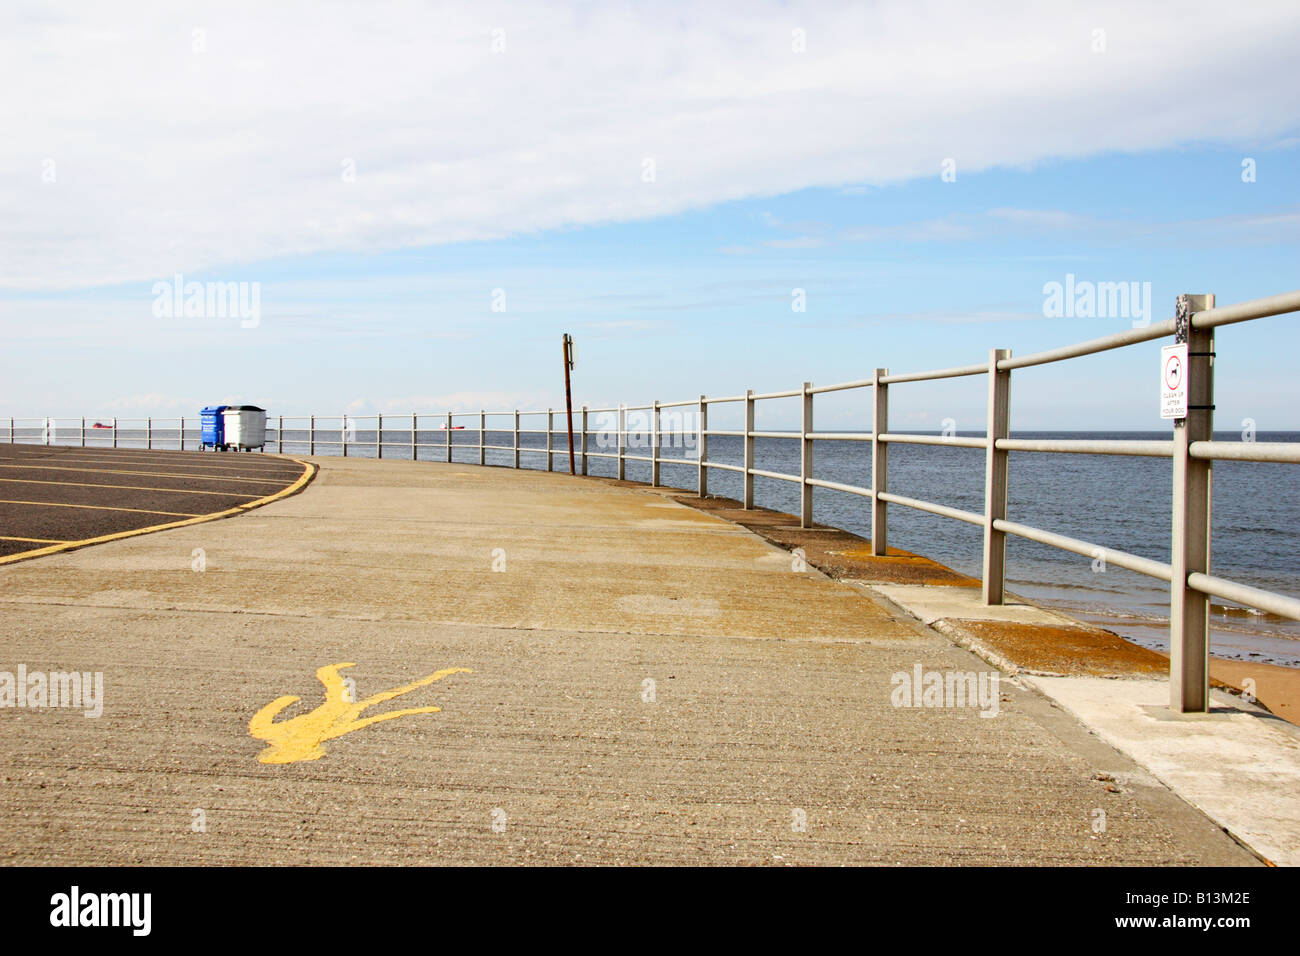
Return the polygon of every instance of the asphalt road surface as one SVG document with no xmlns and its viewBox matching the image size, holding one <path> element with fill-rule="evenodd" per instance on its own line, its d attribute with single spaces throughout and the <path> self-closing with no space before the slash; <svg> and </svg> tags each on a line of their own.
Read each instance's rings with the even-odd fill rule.
<svg viewBox="0 0 1300 956">
<path fill-rule="evenodd" d="M 260 503 L 300 482 L 311 468 L 286 457 L 255 454 L 16 445 L 0 445 L 0 562 L 57 550 L 66 550 L 113 535 L 187 522 Z"/>
</svg>

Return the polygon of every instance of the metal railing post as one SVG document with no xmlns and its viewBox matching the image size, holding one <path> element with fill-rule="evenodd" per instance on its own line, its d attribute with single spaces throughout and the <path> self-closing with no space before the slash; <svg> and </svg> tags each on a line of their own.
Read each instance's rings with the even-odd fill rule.
<svg viewBox="0 0 1300 956">
<path fill-rule="evenodd" d="M 697 450 L 699 463 L 698 470 L 698 497 L 703 498 L 707 496 L 707 469 L 705 464 L 707 460 L 707 417 L 708 405 L 705 395 L 700 395 L 697 428 Z"/>
<path fill-rule="evenodd" d="M 754 393 L 752 389 L 746 390 L 745 409 L 744 468 L 743 493 L 743 509 L 752 509 L 754 505 L 754 476 L 751 471 L 755 468 L 755 439 L 752 434 L 755 429 L 755 401 L 753 397 Z"/>
<path fill-rule="evenodd" d="M 1006 519 L 1007 513 L 1009 452 L 996 448 L 997 440 L 1009 438 L 1010 405 L 1009 400 L 1010 370 L 998 371 L 997 362 L 1011 356 L 1011 350 L 994 348 L 990 353 L 986 440 L 985 498 L 982 595 L 985 605 L 999 605 L 1004 604 L 1006 533 L 994 528 L 994 522 Z"/>
<path fill-rule="evenodd" d="M 486 415 L 485 410 L 480 409 L 479 448 L 479 465 L 485 465 L 486 461 Z"/>
<path fill-rule="evenodd" d="M 315 439 L 314 414 L 309 417 L 309 454 L 314 456 L 315 452 L 314 447 Z"/>
<path fill-rule="evenodd" d="M 626 407 L 620 403 L 618 413 L 617 458 L 617 476 L 619 480 L 625 480 L 625 473 L 626 464 L 625 460 L 626 448 Z"/>
<path fill-rule="evenodd" d="M 801 459 L 801 528 L 808 529 L 813 527 L 813 487 L 809 482 L 813 475 L 813 465 L 814 443 L 810 436 L 813 429 L 813 408 L 814 396 L 811 391 L 812 383 L 804 381 L 802 391 Z"/>
<path fill-rule="evenodd" d="M 376 459 L 382 459 L 382 414 L 376 414 L 377 421 L 376 436 Z"/>
<path fill-rule="evenodd" d="M 660 425 L 661 427 L 659 401 L 655 399 L 652 403 L 651 416 L 651 433 L 650 437 L 651 451 L 651 487 L 658 487 L 660 483 Z"/>
<path fill-rule="evenodd" d="M 581 409 L 581 476 L 588 476 L 588 407 L 585 403 Z"/>
<path fill-rule="evenodd" d="M 15 425 L 15 419 L 11 415 L 9 422 L 9 443 L 14 445 L 15 441 L 14 435 Z"/>
<path fill-rule="evenodd" d="M 279 415 L 277 422 L 277 453 L 283 453 L 283 427 L 284 415 Z"/>
<path fill-rule="evenodd" d="M 347 435 L 348 427 L 348 421 L 346 413 L 341 420 L 341 439 L 342 457 L 347 457 L 348 447 L 348 439 Z"/>
<path fill-rule="evenodd" d="M 184 450 L 184 426 L 185 420 L 183 416 L 179 420 L 178 443 L 178 450 Z"/>
<path fill-rule="evenodd" d="M 418 460 L 418 448 L 417 437 L 418 419 L 416 413 L 412 413 L 411 444 L 412 461 Z"/>
<path fill-rule="evenodd" d="M 514 460 L 514 468 L 518 470 L 521 466 L 521 454 L 520 450 L 521 430 L 521 413 L 517 408 L 514 413 L 514 431 L 513 438 Z"/>
<path fill-rule="evenodd" d="M 552 409 L 548 409 L 547 416 L 546 451 L 547 471 L 553 471 L 553 444 L 554 422 L 554 414 Z"/>
<path fill-rule="evenodd" d="M 1188 417 L 1174 421 L 1170 626 L 1170 710 L 1181 713 L 1209 711 L 1209 596 L 1186 586 L 1189 573 L 1209 573 L 1212 496 L 1212 460 L 1190 458 L 1190 443 L 1213 440 L 1214 386 L 1213 382 L 1214 330 L 1193 328 L 1194 313 L 1215 307 L 1215 295 L 1185 295 L 1178 298 L 1176 341 L 1188 343 L 1188 358 L 1185 376 Z"/>
<path fill-rule="evenodd" d="M 453 461 L 452 444 L 453 422 L 453 414 L 449 411 L 446 417 L 446 461 L 449 463 Z"/>
<path fill-rule="evenodd" d="M 82 448 L 86 447 L 86 420 L 83 416 L 81 419 L 80 434 L 80 442 Z"/>
<path fill-rule="evenodd" d="M 152 421 L 151 416 L 146 418 L 146 445 L 147 449 L 152 449 Z"/>
<path fill-rule="evenodd" d="M 113 419 L 113 425 L 112 448 L 118 448 L 118 419 L 115 415 Z"/>
<path fill-rule="evenodd" d="M 879 438 L 888 431 L 888 384 L 880 380 L 888 374 L 888 369 L 878 368 L 873 371 L 873 427 L 871 447 L 872 556 L 886 556 L 888 547 L 887 503 L 878 496 L 888 490 L 888 445 Z"/>
</svg>

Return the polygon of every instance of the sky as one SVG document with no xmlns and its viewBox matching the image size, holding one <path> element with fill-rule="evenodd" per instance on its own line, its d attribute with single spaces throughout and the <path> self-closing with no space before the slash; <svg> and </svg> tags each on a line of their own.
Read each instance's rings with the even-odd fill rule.
<svg viewBox="0 0 1300 956">
<path fill-rule="evenodd" d="M 0 417 L 193 415 L 207 403 L 252 403 L 286 415 L 563 407 L 562 333 L 575 336 L 574 401 L 595 406 L 776 390 L 984 361 L 995 346 L 1022 355 L 1172 317 L 1179 292 L 1214 293 L 1220 305 L 1300 289 L 1300 5 L 1288 2 L 1216 3 L 467 3 L 79 4 L 6 2 L 0 22 Z M 1013 375 L 1013 429 L 1159 429 L 1159 345 L 1154 343 Z M 1217 428 L 1300 429 L 1300 319 L 1280 316 L 1218 330 Z M 986 384 L 974 378 L 894 387 L 890 412 L 898 428 L 981 430 Z M 1051 284 L 1125 283 L 1138 294 L 1119 314 L 1046 315 Z M 867 423 L 871 394 L 859 390 L 819 400 L 817 427 Z M 242 291 L 245 311 L 222 310 L 212 293 Z M 787 402 L 760 413 L 760 425 L 794 420 Z"/>
</svg>

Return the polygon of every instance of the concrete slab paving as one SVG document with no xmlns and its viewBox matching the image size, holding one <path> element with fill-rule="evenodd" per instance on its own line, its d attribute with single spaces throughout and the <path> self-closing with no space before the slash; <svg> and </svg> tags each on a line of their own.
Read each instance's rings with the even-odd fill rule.
<svg viewBox="0 0 1300 956">
<path fill-rule="evenodd" d="M 0 568 L 0 608 L 5 624 L 3 671 L 103 673 L 103 716 L 89 719 L 71 708 L 0 708 L 0 854 L 16 863 L 230 863 L 1177 864 L 1258 864 L 1209 819 L 1038 694 L 1004 680 L 992 705 L 896 706 L 900 674 L 992 674 L 989 665 L 896 609 L 820 573 L 797 573 L 774 545 L 716 516 L 675 505 L 659 493 L 562 475 L 426 463 L 317 458 L 322 471 L 304 493 L 233 519 L 186 527 Z M 1127 772 L 1136 784 L 1112 789 L 1104 776 Z M 269 764 L 301 744 L 312 757 Z"/>
<path fill-rule="evenodd" d="M 959 587 L 941 587 L 925 585 L 896 585 L 874 584 L 870 588 L 906 609 L 924 623 L 929 624 L 945 619 L 966 619 L 1069 626 L 1077 623 L 1065 615 L 1012 599 L 1003 605 L 990 607 L 983 604 L 980 591 Z"/>
<path fill-rule="evenodd" d="M 1018 603 L 997 607 L 983 606 L 978 593 L 962 588 L 874 584 L 864 590 L 880 594 L 987 659 L 1018 674 L 1024 682 L 1060 704 L 1105 741 L 1127 755 L 1267 861 L 1282 865 L 1300 865 L 1300 729 L 1235 695 L 1213 691 L 1213 714 L 1179 715 L 1168 710 L 1167 658 L 1053 612 Z M 1066 647 L 1062 655 L 1084 661 L 1092 650 L 1102 650 L 1102 668 L 1117 671 L 1105 676 L 1081 676 L 1079 664 L 1070 665 L 1071 674 L 1049 675 L 1013 663 L 1042 659 L 1040 643 L 1066 644 L 1076 634 L 1082 647 Z M 1114 644 L 1124 651 L 1108 655 Z"/>
<path fill-rule="evenodd" d="M 1300 866 L 1300 729 L 1231 695 L 1213 691 L 1211 713 L 1178 715 L 1168 709 L 1168 682 L 1161 680 L 1110 680 L 1098 678 L 1024 676 L 1024 682 L 1042 691 L 1094 730 L 1104 740 L 1131 757 L 1264 858 L 1277 865 Z"/>
</svg>

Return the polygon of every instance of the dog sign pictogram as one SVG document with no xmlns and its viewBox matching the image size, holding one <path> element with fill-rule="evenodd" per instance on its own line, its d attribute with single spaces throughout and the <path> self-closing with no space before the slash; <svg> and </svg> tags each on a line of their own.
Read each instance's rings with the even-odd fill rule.
<svg viewBox="0 0 1300 956">
<path fill-rule="evenodd" d="M 1187 417 L 1187 391 L 1186 384 L 1188 353 L 1188 347 L 1186 343 L 1162 347 L 1161 357 L 1161 419 L 1178 419 Z"/>
</svg>

